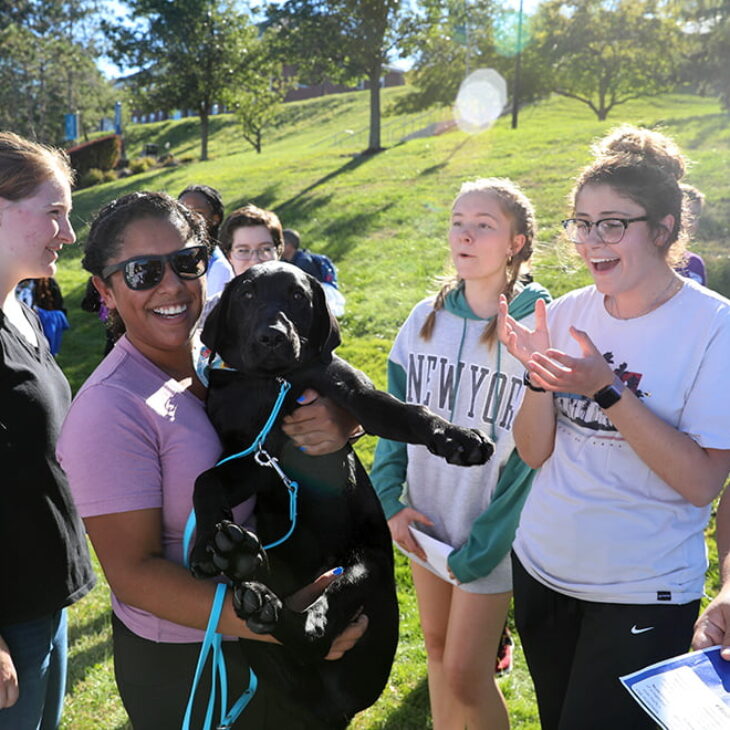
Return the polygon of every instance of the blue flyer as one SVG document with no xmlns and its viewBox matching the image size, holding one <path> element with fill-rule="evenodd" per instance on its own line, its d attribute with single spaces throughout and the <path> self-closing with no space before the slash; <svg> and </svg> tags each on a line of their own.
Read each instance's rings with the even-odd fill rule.
<svg viewBox="0 0 730 730">
<path fill-rule="evenodd" d="M 704 650 L 685 654 L 650 666 L 619 679 L 634 698 L 664 730 L 730 730 L 730 663 L 720 657 L 720 645 Z"/>
</svg>

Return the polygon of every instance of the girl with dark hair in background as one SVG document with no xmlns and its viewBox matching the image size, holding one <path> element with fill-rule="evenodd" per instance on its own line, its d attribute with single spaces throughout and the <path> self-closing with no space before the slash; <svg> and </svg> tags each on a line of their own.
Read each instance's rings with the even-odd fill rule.
<svg viewBox="0 0 730 730">
<path fill-rule="evenodd" d="M 189 185 L 178 196 L 178 200 L 189 209 L 198 213 L 204 218 L 207 229 L 209 248 L 209 266 L 206 276 L 206 290 L 209 298 L 219 293 L 234 275 L 232 267 L 218 245 L 218 232 L 224 216 L 224 207 L 220 193 L 215 189 L 206 185 Z"/>
</svg>

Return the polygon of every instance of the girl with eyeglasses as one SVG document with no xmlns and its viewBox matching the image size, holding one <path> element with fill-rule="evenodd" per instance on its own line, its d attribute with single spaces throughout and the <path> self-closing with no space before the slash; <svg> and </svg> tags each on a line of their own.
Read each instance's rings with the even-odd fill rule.
<svg viewBox="0 0 730 730">
<path fill-rule="evenodd" d="M 595 283 L 561 297 L 546 308 L 538 302 L 534 329 L 515 321 L 501 304 L 500 338 L 525 367 L 527 393 L 514 425 L 515 438 L 521 458 L 539 470 L 524 508 L 514 544 L 515 619 L 536 690 L 542 728 L 563 730 L 652 728 L 656 725 L 620 684 L 618 677 L 688 650 L 703 588 L 706 565 L 704 533 L 713 499 L 718 495 L 730 469 L 730 390 L 725 386 L 730 339 L 730 301 L 692 281 L 678 276 L 672 268 L 683 252 L 685 217 L 680 181 L 685 171 L 685 158 L 672 140 L 658 132 L 623 126 L 595 145 L 593 162 L 579 174 L 573 192 L 573 212 L 563 224 Z"/>
<path fill-rule="evenodd" d="M 2 472 L 0 491 L 0 729 L 5 730 L 30 730 L 59 727 L 66 679 L 67 649 L 65 608 L 91 591 L 95 581 L 85 541 L 84 529 L 71 498 L 68 482 L 55 457 L 56 440 L 71 399 L 70 386 L 55 361 L 36 314 L 14 296 L 17 284 L 24 279 L 54 277 L 61 248 L 76 241 L 70 221 L 72 172 L 66 154 L 8 133 L 0 133 L 0 468 Z"/>
<path fill-rule="evenodd" d="M 83 262 L 107 307 L 117 312 L 127 332 L 81 388 L 64 423 L 58 446 L 59 459 L 68 476 L 74 497 L 112 591 L 114 657 L 117 686 L 135 730 L 180 728 L 215 590 L 214 582 L 197 580 L 183 566 L 182 546 L 184 525 L 191 510 L 194 480 L 218 460 L 222 446 L 205 412 L 205 390 L 194 373 L 192 337 L 204 300 L 207 259 L 206 234 L 201 217 L 163 193 L 129 193 L 103 208 L 90 226 Z M 311 453 L 322 453 L 342 447 L 353 424 L 324 401 L 299 409 L 285 430 Z M 248 672 L 244 654 L 235 637 L 274 642 L 273 637 L 254 635 L 235 614 L 229 594 L 218 627 L 231 641 L 224 641 L 232 703 L 248 685 Z M 273 698 L 263 683 L 234 727 L 278 728 L 288 726 L 287 698 Z M 334 642 L 329 658 L 338 658 L 364 630 L 365 620 L 351 627 Z M 206 673 L 191 727 L 202 727 L 210 676 Z M 235 520 L 243 523 L 252 516 L 252 500 L 234 509 Z M 306 604 L 318 586 L 304 590 Z"/>
<path fill-rule="evenodd" d="M 265 210 L 249 204 L 232 212 L 223 223 L 220 234 L 221 249 L 228 258 L 234 270 L 236 276 L 258 263 L 280 259 L 285 248 L 281 223 L 277 215 L 271 211 Z"/>
<path fill-rule="evenodd" d="M 536 216 L 531 202 L 515 184 L 505 179 L 489 178 L 464 182 L 452 206 L 448 234 L 450 255 L 455 271 L 436 295 L 417 304 L 397 335 L 388 360 L 388 390 L 402 401 L 423 405 L 459 425 L 483 429 L 495 443 L 495 453 L 485 466 L 465 468 L 444 464 L 424 448 L 380 439 L 370 477 L 382 503 L 394 543 L 409 556 L 427 653 L 430 706 L 434 729 L 504 730 L 510 726 L 505 702 L 495 678 L 495 661 L 502 638 L 512 591 L 510 549 L 521 507 L 532 481 L 532 471 L 515 453 L 511 424 L 524 390 L 521 365 L 496 339 L 496 318 L 500 294 L 509 300 L 509 310 L 517 320 L 531 324 L 536 302 L 551 298 L 539 283 L 526 284 L 520 277 L 531 257 L 537 233 Z M 448 572 L 439 570 L 427 557 L 420 542 L 423 535 L 440 540 L 448 554 Z"/>
</svg>

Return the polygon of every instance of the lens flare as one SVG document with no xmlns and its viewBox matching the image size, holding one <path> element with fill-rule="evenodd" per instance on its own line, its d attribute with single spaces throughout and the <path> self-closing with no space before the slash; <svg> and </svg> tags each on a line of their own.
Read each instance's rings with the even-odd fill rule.
<svg viewBox="0 0 730 730">
<path fill-rule="evenodd" d="M 503 77 L 494 69 L 478 69 L 470 74 L 462 83 L 459 89 L 454 106 L 454 118 L 459 128 L 463 131 L 474 134 L 489 128 L 499 117 L 504 109 L 507 102 L 507 84 Z"/>
</svg>

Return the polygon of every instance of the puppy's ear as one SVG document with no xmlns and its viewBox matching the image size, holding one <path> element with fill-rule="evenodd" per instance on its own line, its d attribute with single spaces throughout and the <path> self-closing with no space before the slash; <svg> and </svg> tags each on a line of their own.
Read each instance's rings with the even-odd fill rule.
<svg viewBox="0 0 730 730">
<path fill-rule="evenodd" d="M 326 297 L 322 285 L 313 277 L 307 275 L 310 280 L 313 297 L 313 320 L 309 338 L 313 351 L 326 361 L 331 360 L 331 354 L 341 343 L 339 324 L 327 305 Z"/>
<path fill-rule="evenodd" d="M 202 343 L 211 350 L 225 358 L 222 354 L 222 350 L 226 348 L 226 341 L 227 329 L 226 324 L 228 317 L 229 303 L 234 287 L 231 280 L 224 288 L 218 302 L 213 308 L 206 318 L 200 337 Z"/>
</svg>

